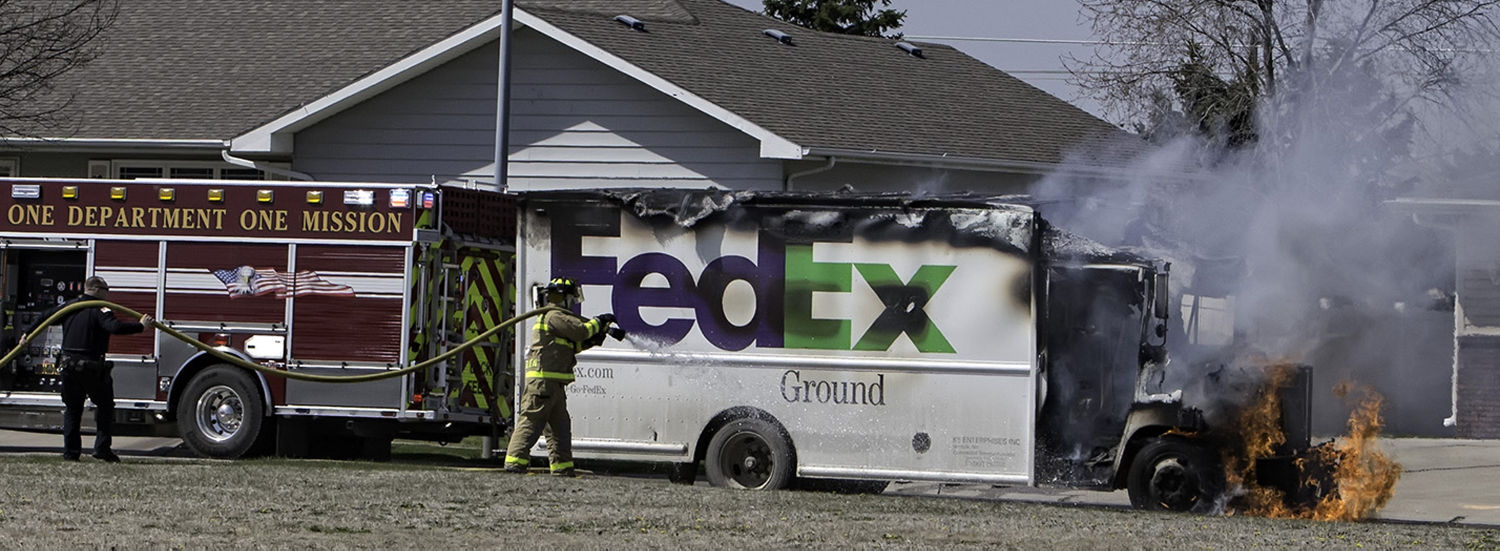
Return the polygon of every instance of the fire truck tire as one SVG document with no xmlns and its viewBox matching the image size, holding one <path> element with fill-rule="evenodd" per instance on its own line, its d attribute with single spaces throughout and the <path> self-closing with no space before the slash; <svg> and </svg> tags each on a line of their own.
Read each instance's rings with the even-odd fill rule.
<svg viewBox="0 0 1500 551">
<path fill-rule="evenodd" d="M 716 487 L 762 490 L 785 489 L 794 479 L 794 455 L 791 440 L 780 427 L 764 418 L 747 417 L 730 422 L 722 427 L 713 437 L 707 449 L 705 462 L 708 481 Z"/>
<path fill-rule="evenodd" d="M 177 423 L 180 436 L 188 446 L 199 455 L 213 458 L 230 459 L 242 457 L 254 449 L 265 426 L 265 408 L 254 380 L 246 371 L 223 364 L 209 367 L 193 378 L 179 398 L 177 413 Z"/>
<path fill-rule="evenodd" d="M 1185 439 L 1173 437 L 1157 437 L 1149 440 L 1136 455 L 1129 468 L 1127 483 L 1128 493 L 1133 506 L 1139 509 L 1181 511 L 1205 513 L 1212 511 L 1224 489 L 1224 474 L 1219 462 L 1208 448 Z"/>
</svg>

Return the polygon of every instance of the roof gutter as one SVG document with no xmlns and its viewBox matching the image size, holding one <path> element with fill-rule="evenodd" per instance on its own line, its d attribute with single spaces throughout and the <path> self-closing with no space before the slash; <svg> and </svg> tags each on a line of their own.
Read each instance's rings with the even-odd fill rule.
<svg viewBox="0 0 1500 551">
<path fill-rule="evenodd" d="M 1189 173 L 1139 169 L 1127 166 L 1110 166 L 1006 160 L 1002 159 L 893 152 L 873 150 L 858 150 L 814 147 L 804 149 L 804 156 L 836 156 L 846 163 L 910 166 L 923 165 L 939 168 L 1029 174 L 1044 176 L 1061 174 L 1096 177 L 1115 180 L 1133 177 L 1145 177 L 1163 180 L 1177 180 L 1194 181 L 1205 180 L 1206 176 L 1195 176 Z"/>
<path fill-rule="evenodd" d="M 219 150 L 228 146 L 228 141 L 220 139 L 120 139 L 98 138 L 54 138 L 8 137 L 0 140 L 0 144 L 9 145 L 19 144 L 23 146 L 41 149 L 118 149 L 135 147 L 157 149 Z"/>
</svg>

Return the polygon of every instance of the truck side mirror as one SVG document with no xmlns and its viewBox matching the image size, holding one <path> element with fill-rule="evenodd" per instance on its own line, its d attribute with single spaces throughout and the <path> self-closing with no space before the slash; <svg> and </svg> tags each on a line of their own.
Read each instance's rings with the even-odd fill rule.
<svg viewBox="0 0 1500 551">
<path fill-rule="evenodd" d="M 1169 276 L 1165 273 L 1159 273 L 1155 275 L 1154 303 L 1153 305 L 1155 317 L 1162 319 L 1170 319 L 1170 309 Z"/>
</svg>

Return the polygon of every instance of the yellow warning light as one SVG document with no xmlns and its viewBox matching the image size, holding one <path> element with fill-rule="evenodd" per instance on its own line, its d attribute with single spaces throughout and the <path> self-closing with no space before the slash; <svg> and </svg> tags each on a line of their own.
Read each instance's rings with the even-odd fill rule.
<svg viewBox="0 0 1500 551">
<path fill-rule="evenodd" d="M 257 201 L 261 203 L 271 203 L 273 200 L 273 190 L 266 189 L 257 190 Z"/>
<path fill-rule="evenodd" d="M 62 189 L 62 197 L 65 199 L 78 199 L 78 186 L 64 186 Z"/>
<path fill-rule="evenodd" d="M 175 198 L 175 188 L 158 188 L 158 196 L 159 200 L 164 201 L 173 201 Z"/>
<path fill-rule="evenodd" d="M 323 191 L 306 191 L 306 199 L 307 203 L 312 204 L 321 204 L 323 201 Z"/>
<path fill-rule="evenodd" d="M 110 188 L 110 198 L 114 200 L 121 200 L 125 199 L 126 195 L 126 188 L 122 186 L 115 186 Z"/>
<path fill-rule="evenodd" d="M 224 189 L 208 189 L 208 200 L 211 202 L 223 202 L 224 198 Z"/>
</svg>

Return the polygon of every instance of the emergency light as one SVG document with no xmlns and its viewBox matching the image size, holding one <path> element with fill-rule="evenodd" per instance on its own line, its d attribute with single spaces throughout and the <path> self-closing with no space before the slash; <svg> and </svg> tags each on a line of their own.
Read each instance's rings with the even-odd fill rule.
<svg viewBox="0 0 1500 551">
<path fill-rule="evenodd" d="M 389 197 L 389 206 L 392 208 L 407 208 L 410 204 L 410 190 L 404 189 L 391 189 Z"/>
<path fill-rule="evenodd" d="M 321 204 L 323 201 L 323 191 L 306 191 L 306 202 L 310 204 Z"/>
<path fill-rule="evenodd" d="M 126 188 L 122 186 L 115 186 L 110 188 L 110 198 L 113 200 L 124 200 L 126 197 Z"/>
<path fill-rule="evenodd" d="M 346 190 L 344 193 L 344 205 L 372 206 L 374 202 L 374 192 L 371 190 Z"/>
<path fill-rule="evenodd" d="M 64 186 L 62 189 L 62 197 L 65 199 L 78 199 L 78 186 Z"/>
</svg>

